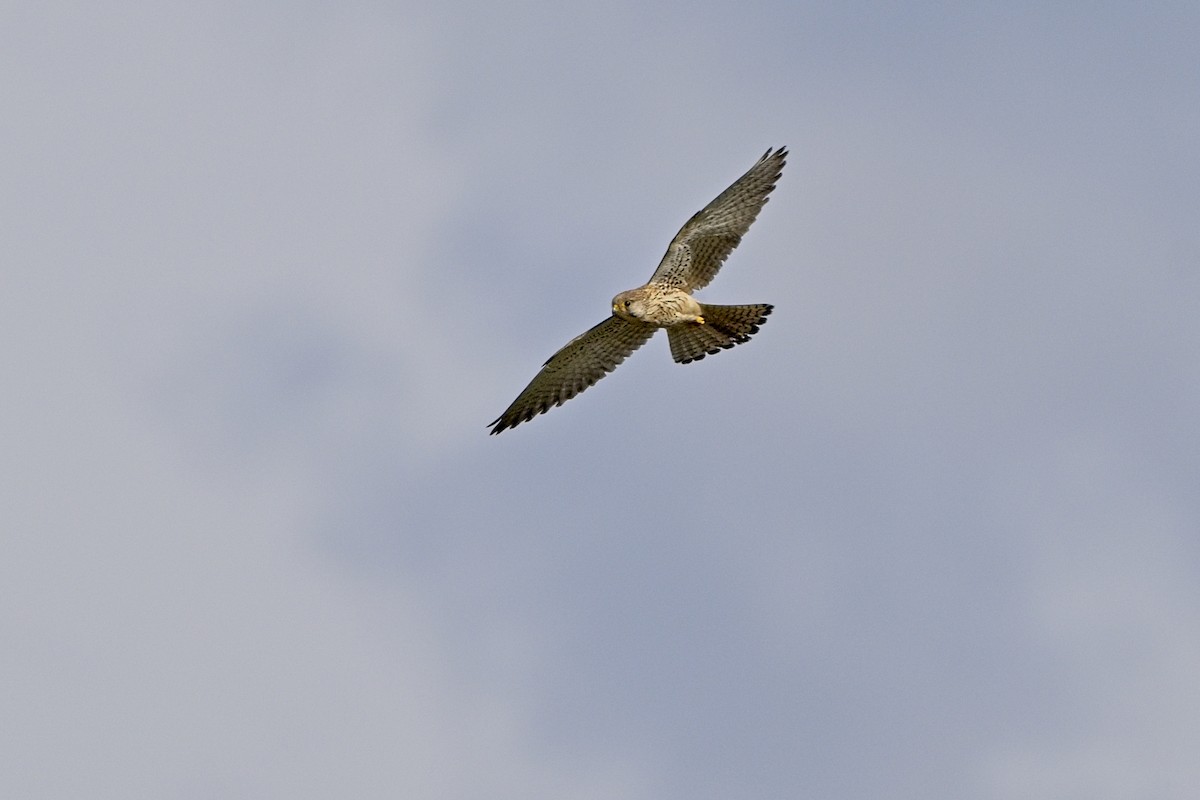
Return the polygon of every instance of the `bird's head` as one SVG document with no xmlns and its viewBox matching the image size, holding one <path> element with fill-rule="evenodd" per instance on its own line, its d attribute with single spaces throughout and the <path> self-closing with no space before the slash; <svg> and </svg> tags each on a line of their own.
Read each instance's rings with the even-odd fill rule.
<svg viewBox="0 0 1200 800">
<path fill-rule="evenodd" d="M 642 319 L 644 312 L 644 303 L 635 290 L 629 290 L 621 293 L 614 297 L 612 304 L 613 314 L 626 320 L 637 321 Z"/>
</svg>

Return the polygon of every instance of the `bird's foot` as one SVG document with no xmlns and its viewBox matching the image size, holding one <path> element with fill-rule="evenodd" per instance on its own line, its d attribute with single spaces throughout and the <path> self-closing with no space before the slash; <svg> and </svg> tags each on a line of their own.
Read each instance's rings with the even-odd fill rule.
<svg viewBox="0 0 1200 800">
<path fill-rule="evenodd" d="M 705 320 L 703 316 L 696 316 L 695 321 L 696 323 L 701 325 L 705 324 Z"/>
</svg>

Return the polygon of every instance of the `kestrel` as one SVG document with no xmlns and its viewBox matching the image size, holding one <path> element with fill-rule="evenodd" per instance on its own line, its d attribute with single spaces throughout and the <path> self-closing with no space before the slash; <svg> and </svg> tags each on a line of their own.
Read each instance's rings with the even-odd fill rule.
<svg viewBox="0 0 1200 800">
<path fill-rule="evenodd" d="M 503 414 L 490 424 L 492 435 L 514 427 L 574 397 L 610 372 L 661 328 L 666 328 L 673 360 L 684 365 L 749 340 L 773 309 L 771 304 L 728 305 L 700 304 L 690 293 L 707 285 L 753 223 L 780 178 L 787 154 L 786 147 L 768 151 L 753 167 L 682 226 L 656 270 L 644 286 L 619 293 L 612 301 L 612 316 L 576 338 L 555 353 Z"/>
</svg>

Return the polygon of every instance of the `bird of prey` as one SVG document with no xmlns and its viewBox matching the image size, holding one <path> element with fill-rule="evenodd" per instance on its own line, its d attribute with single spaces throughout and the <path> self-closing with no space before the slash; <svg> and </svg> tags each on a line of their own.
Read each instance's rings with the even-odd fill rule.
<svg viewBox="0 0 1200 800">
<path fill-rule="evenodd" d="M 682 226 L 647 284 L 618 294 L 612 301 L 612 316 L 575 338 L 548 359 L 538 374 L 497 420 L 489 424 L 491 434 L 498 434 L 571 399 L 610 372 L 661 328 L 666 328 L 673 360 L 686 364 L 749 340 L 773 309 L 769 304 L 727 305 L 701 304 L 691 294 L 709 283 L 752 224 L 778 182 L 787 154 L 786 147 L 768 151 L 752 168 Z"/>
</svg>

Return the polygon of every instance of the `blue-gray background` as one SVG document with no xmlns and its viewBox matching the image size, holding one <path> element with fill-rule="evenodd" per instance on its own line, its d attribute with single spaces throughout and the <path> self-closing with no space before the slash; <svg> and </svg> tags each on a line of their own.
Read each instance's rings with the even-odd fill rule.
<svg viewBox="0 0 1200 800">
<path fill-rule="evenodd" d="M 1190 798 L 1200 783 L 1200 56 L 1196 4 L 617 3 L 24 3 L 0 11 L 0 352 L 4 381 L 0 475 L 0 793 L 6 797 L 577 798 Z M 606 315 L 610 296 L 645 281 L 679 224 L 776 144 L 793 150 L 782 183 L 703 300 L 775 303 L 776 313 L 751 345 L 681 368 L 658 338 L 583 397 L 498 438 L 485 431 L 553 350 Z"/>
</svg>

